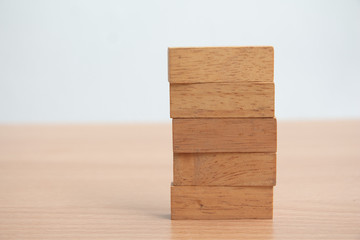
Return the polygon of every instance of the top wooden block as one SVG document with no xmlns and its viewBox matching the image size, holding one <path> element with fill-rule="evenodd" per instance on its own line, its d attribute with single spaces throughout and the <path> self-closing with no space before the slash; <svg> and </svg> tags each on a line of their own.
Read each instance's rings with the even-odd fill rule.
<svg viewBox="0 0 360 240">
<path fill-rule="evenodd" d="M 217 83 L 229 83 L 249 81 L 254 82 L 273 82 L 274 56 L 274 49 L 270 46 L 262 47 L 214 47 L 192 48 L 168 48 L 168 55 L 169 83 L 208 83 L 212 82 Z"/>
</svg>

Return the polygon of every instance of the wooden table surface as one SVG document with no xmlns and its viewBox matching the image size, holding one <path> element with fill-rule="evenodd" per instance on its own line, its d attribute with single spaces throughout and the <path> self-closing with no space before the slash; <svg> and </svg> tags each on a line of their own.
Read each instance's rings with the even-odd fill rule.
<svg viewBox="0 0 360 240">
<path fill-rule="evenodd" d="M 298 122 L 278 122 L 278 164 L 277 185 L 274 192 L 274 220 L 192 221 L 170 221 L 170 185 L 172 173 L 171 128 L 170 124 L 126 125 L 90 125 L 46 126 L 42 125 L 22 126 L 0 126 L 0 239 L 102 239 L 285 239 L 360 239 L 360 121 Z"/>
</svg>

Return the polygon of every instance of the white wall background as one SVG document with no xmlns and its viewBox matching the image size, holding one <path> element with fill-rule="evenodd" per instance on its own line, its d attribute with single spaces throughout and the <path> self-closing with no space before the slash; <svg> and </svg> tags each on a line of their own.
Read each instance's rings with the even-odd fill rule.
<svg viewBox="0 0 360 240">
<path fill-rule="evenodd" d="M 275 52 L 276 116 L 280 119 L 360 118 L 360 1 L 227 1 L 199 1 L 195 0 L 179 1 L 87 1 L 64 0 L 54 1 L 28 1 L 0 0 L 0 123 L 108 122 L 149 121 L 169 121 L 169 104 L 167 74 L 167 46 L 215 46 L 274 45 Z"/>
</svg>

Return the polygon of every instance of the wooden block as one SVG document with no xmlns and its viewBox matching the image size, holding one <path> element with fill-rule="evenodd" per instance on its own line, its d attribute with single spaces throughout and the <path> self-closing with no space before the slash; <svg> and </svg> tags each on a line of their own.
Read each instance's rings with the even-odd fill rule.
<svg viewBox="0 0 360 240">
<path fill-rule="evenodd" d="M 274 56 L 274 51 L 273 47 L 268 46 L 266 47 L 215 47 L 193 48 L 168 48 L 169 83 L 193 83 L 216 82 L 227 82 L 232 83 L 237 82 L 250 81 L 273 82 Z"/>
<path fill-rule="evenodd" d="M 276 152 L 277 146 L 277 135 L 276 118 L 244 118 L 226 119 L 216 118 L 214 119 L 173 119 L 173 151 L 177 153 L 190 153 L 213 152 Z"/>
<path fill-rule="evenodd" d="M 174 153 L 174 185 L 192 185 L 215 186 L 274 186 L 276 182 L 276 153 Z"/>
<path fill-rule="evenodd" d="M 244 117 L 274 117 L 274 83 L 256 83 L 245 82 L 243 83 L 212 83 L 190 84 L 170 84 L 170 114 L 172 118 L 209 118 Z"/>
<path fill-rule="evenodd" d="M 215 186 L 171 186 L 171 219 L 225 219 L 245 219 L 250 218 L 267 219 L 271 219 L 273 214 L 273 187 L 237 187 Z"/>
</svg>

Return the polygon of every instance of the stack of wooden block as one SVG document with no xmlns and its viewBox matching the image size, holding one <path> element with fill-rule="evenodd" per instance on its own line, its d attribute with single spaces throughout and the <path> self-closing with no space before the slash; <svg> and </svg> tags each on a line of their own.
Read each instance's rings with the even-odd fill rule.
<svg viewBox="0 0 360 240">
<path fill-rule="evenodd" d="M 231 219 L 254 218 L 273 218 L 273 190 L 276 180 L 277 125 L 274 116 L 274 84 L 273 80 L 274 52 L 272 47 L 210 47 L 208 48 L 169 48 L 168 56 L 170 91 L 170 113 L 173 125 L 173 156 L 174 174 L 173 183 L 171 187 L 171 219 Z"/>
</svg>

